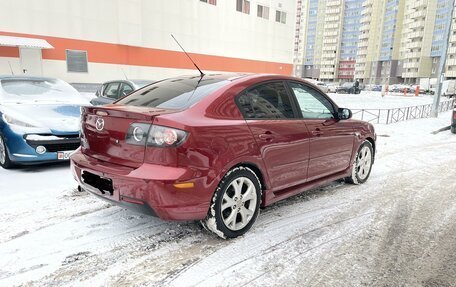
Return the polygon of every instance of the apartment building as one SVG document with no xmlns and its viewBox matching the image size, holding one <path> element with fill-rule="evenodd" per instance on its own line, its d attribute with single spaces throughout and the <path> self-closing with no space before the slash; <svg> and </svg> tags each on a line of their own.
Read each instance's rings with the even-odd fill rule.
<svg viewBox="0 0 456 287">
<path fill-rule="evenodd" d="M 338 69 L 340 50 L 342 29 L 343 25 L 343 18 L 345 5 L 343 5 L 343 0 L 327 0 L 325 10 L 325 20 L 323 28 L 323 36 L 320 65 L 320 79 L 328 81 L 333 81 L 338 79 Z"/>
<path fill-rule="evenodd" d="M 324 23 L 324 15 L 326 0 L 310 0 L 304 1 L 298 0 L 298 10 L 296 26 L 297 32 L 295 42 L 295 56 L 294 65 L 295 71 L 293 75 L 304 78 L 319 78 L 320 72 L 319 68 L 320 62 L 320 55 L 318 52 L 322 47 L 322 39 L 323 35 L 322 30 L 318 28 Z"/>
<path fill-rule="evenodd" d="M 431 52 L 436 14 L 437 0 L 405 0 L 405 6 L 403 28 L 401 44 L 402 77 L 404 82 L 413 84 L 418 82 L 420 78 L 430 78 L 432 66 Z"/>
<path fill-rule="evenodd" d="M 338 78 L 345 80 L 354 80 L 355 76 L 355 68 L 360 32 L 360 22 L 362 17 L 363 5 L 363 1 L 357 0 L 345 0 L 344 7 L 344 12 L 342 34 L 340 47 L 340 51 L 338 67 Z"/>
<path fill-rule="evenodd" d="M 295 31 L 296 0 L 240 0 L 232 1 L 210 0 L 96 0 L 67 0 L 63 1 L 37 0 L 0 0 L 0 74 L 22 73 L 58 77 L 70 82 L 97 82 L 126 77 L 153 80 L 177 75 L 195 73 L 194 67 L 171 37 L 175 36 L 204 71 L 214 71 L 270 73 L 291 75 L 293 71 L 293 42 Z"/>
<path fill-rule="evenodd" d="M 450 78 L 456 78 L 456 10 L 453 15 L 452 23 L 452 27 L 448 46 L 448 51 L 446 65 L 446 70 L 445 77 Z"/>
<path fill-rule="evenodd" d="M 432 65 L 430 78 L 437 78 L 438 71 L 441 57 L 445 53 L 444 49 L 445 43 L 447 40 L 447 27 L 450 23 L 450 13 L 454 0 L 437 0 L 437 4 L 433 36 L 431 50 Z M 447 64 L 454 62 L 452 55 L 456 48 L 452 48 L 450 43 L 448 46 L 448 55 Z M 445 72 L 447 77 L 451 74 L 449 70 Z M 448 67 L 452 69 L 451 65 Z"/>
<path fill-rule="evenodd" d="M 456 77 L 456 40 L 455 27 L 452 28 L 453 33 L 448 51 L 444 50 L 447 27 L 449 21 L 453 0 L 366 0 L 362 1 L 350 0 L 307 0 L 308 5 L 306 9 L 307 21 L 305 40 L 307 45 L 303 46 L 303 60 L 304 66 L 302 76 L 329 81 L 347 81 L 357 79 L 366 84 L 372 84 L 419 83 L 420 79 L 429 79 L 436 78 L 441 57 L 444 53 L 448 53 L 446 77 Z"/>
<path fill-rule="evenodd" d="M 371 84 L 375 83 L 376 76 L 377 72 L 376 67 L 376 63 L 379 57 L 380 45 L 382 33 L 382 27 L 385 4 L 386 0 L 367 0 L 363 2 L 360 23 L 358 48 L 356 57 L 355 72 L 355 78 L 361 82 L 367 84 Z"/>
</svg>

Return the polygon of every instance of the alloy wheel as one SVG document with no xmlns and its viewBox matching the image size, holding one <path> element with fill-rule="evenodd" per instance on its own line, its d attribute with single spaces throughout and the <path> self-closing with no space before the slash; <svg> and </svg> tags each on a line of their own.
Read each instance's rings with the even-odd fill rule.
<svg viewBox="0 0 456 287">
<path fill-rule="evenodd" d="M 1 136 L 0 139 L 0 162 L 1 164 L 5 164 L 6 158 L 6 148 L 4 144 L 3 138 Z"/>
<path fill-rule="evenodd" d="M 254 183 L 248 177 L 238 177 L 232 181 L 226 189 L 223 195 L 221 209 L 221 217 L 226 227 L 231 230 L 236 231 L 241 229 L 248 225 L 254 216 L 257 204 L 257 195 Z"/>
<path fill-rule="evenodd" d="M 357 174 L 360 180 L 363 180 L 367 178 L 369 174 L 372 164 L 372 154 L 371 149 L 367 146 L 365 146 L 359 151 L 356 166 Z"/>
</svg>

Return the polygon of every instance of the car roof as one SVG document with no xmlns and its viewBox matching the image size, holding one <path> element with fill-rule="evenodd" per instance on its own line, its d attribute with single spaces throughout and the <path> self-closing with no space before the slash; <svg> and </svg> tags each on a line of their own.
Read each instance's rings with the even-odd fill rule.
<svg viewBox="0 0 456 287">
<path fill-rule="evenodd" d="M 31 76 L 23 75 L 0 75 L 0 80 L 33 80 L 37 81 L 52 80 L 57 80 L 56 78 L 44 77 Z"/>
</svg>

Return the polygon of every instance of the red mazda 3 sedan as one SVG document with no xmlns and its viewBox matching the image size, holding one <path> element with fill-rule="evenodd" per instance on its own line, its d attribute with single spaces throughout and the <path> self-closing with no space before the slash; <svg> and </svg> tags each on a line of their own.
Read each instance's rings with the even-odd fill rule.
<svg viewBox="0 0 456 287">
<path fill-rule="evenodd" d="M 376 136 L 372 124 L 351 119 L 351 110 L 339 108 L 331 99 L 315 86 L 297 78 L 275 75 L 216 75 L 178 77 L 161 81 L 142 88 L 110 105 L 99 107 L 86 107 L 82 109 L 81 126 L 81 148 L 71 157 L 72 171 L 81 188 L 115 204 L 130 208 L 168 220 L 200 220 L 207 229 L 224 238 L 233 238 L 248 232 L 258 216 L 260 208 L 309 189 L 343 178 L 352 183 L 359 184 L 368 180 L 374 160 Z"/>
</svg>

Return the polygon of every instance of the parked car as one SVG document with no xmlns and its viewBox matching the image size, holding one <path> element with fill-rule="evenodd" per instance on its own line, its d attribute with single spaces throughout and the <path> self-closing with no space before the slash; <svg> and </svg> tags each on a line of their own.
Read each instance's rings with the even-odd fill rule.
<svg viewBox="0 0 456 287">
<path fill-rule="evenodd" d="M 103 83 L 95 93 L 95 98 L 91 99 L 91 104 L 96 105 L 102 105 L 112 103 L 120 98 L 125 96 L 136 90 L 145 86 L 155 81 L 151 80 L 114 80 L 116 81 L 111 81 Z"/>
<path fill-rule="evenodd" d="M 327 84 L 326 84 L 328 88 L 328 93 L 336 93 L 338 85 L 334 83 L 329 83 Z"/>
<path fill-rule="evenodd" d="M 359 87 L 355 87 L 355 83 L 353 82 L 346 82 L 341 85 L 341 86 L 336 88 L 336 93 L 345 94 L 360 94 L 361 91 Z"/>
<path fill-rule="evenodd" d="M 329 91 L 329 89 L 327 85 L 326 84 L 326 83 L 318 81 L 316 84 L 318 88 L 319 87 L 323 92 L 328 93 Z"/>
<path fill-rule="evenodd" d="M 456 106 L 453 110 L 452 116 L 451 131 L 454 134 L 456 134 Z"/>
<path fill-rule="evenodd" d="M 313 79 L 307 78 L 304 80 L 312 84 L 317 86 L 321 90 L 325 93 L 328 93 L 328 85 L 327 87 L 326 83 Z"/>
<path fill-rule="evenodd" d="M 167 79 L 147 86 L 110 105 L 84 108 L 82 112 L 81 148 L 71 156 L 72 171 L 80 187 L 110 202 L 169 220 L 200 220 L 207 229 L 224 238 L 234 238 L 248 231 L 257 218 L 260 208 L 304 191 L 341 178 L 356 184 L 364 183 L 368 179 L 374 159 L 376 134 L 371 123 L 351 119 L 351 111 L 337 106 L 328 96 L 315 86 L 301 79 L 276 75 L 254 75 L 221 74 Z"/>
<path fill-rule="evenodd" d="M 0 165 L 4 168 L 10 168 L 17 164 L 30 164 L 57 161 L 68 160 L 71 153 L 79 147 L 80 143 L 79 133 L 80 117 L 80 105 L 89 105 L 89 101 L 80 95 L 73 87 L 61 80 L 51 78 L 12 76 L 2 76 L 0 80 Z"/>
</svg>

